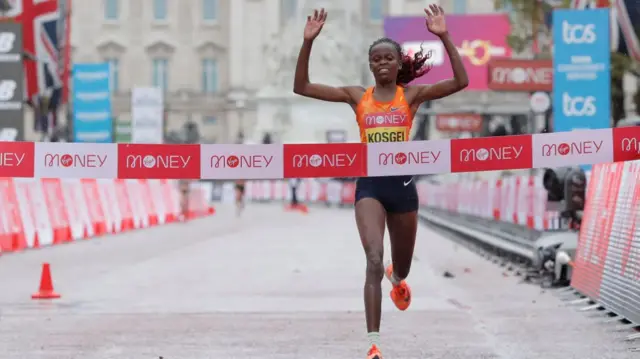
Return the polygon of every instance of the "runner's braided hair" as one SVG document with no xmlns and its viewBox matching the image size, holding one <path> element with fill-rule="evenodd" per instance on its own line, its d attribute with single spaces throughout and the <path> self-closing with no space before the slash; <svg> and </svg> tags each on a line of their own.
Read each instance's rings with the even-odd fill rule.
<svg viewBox="0 0 640 359">
<path fill-rule="evenodd" d="M 424 54 L 423 49 L 413 55 L 413 57 L 404 53 L 400 44 L 392 39 L 384 37 L 377 40 L 372 43 L 369 49 L 369 56 L 373 48 L 378 44 L 385 43 L 391 44 L 396 50 L 401 61 L 401 66 L 398 71 L 396 82 L 404 87 L 411 82 L 427 73 L 431 68 L 430 64 L 427 64 L 426 61 L 431 58 L 431 51 Z"/>
</svg>

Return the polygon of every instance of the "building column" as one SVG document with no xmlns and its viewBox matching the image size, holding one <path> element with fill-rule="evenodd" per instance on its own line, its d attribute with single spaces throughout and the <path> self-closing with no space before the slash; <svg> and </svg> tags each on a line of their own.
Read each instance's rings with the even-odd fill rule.
<svg viewBox="0 0 640 359">
<path fill-rule="evenodd" d="M 244 6 L 246 0 L 235 0 L 230 2 L 230 39 L 229 43 L 230 67 L 230 88 L 244 88 L 244 76 L 243 71 L 244 65 L 243 57 L 244 41 L 245 11 Z"/>
</svg>

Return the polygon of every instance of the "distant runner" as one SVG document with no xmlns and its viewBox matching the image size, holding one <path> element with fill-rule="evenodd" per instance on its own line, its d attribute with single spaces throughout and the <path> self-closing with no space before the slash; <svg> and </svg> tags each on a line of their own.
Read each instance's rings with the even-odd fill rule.
<svg viewBox="0 0 640 359">
<path fill-rule="evenodd" d="M 244 200 L 245 188 L 246 180 L 236 180 L 235 182 L 236 198 L 236 206 L 237 216 L 240 216 L 242 214 L 244 207 Z"/>
<path fill-rule="evenodd" d="M 181 208 L 181 213 L 179 217 L 179 221 L 185 221 L 188 219 L 189 209 L 190 185 L 190 180 L 179 180 L 179 189 L 181 196 L 180 200 Z"/>
</svg>

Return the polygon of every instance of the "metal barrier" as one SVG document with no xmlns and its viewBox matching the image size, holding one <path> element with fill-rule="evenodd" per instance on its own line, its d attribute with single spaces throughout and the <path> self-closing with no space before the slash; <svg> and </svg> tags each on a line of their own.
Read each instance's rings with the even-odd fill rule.
<svg viewBox="0 0 640 359">
<path fill-rule="evenodd" d="M 575 289 L 619 315 L 623 316 L 634 323 L 640 325 L 640 161 L 597 165 L 593 170 L 588 191 L 588 197 L 578 245 L 571 285 Z"/>
</svg>

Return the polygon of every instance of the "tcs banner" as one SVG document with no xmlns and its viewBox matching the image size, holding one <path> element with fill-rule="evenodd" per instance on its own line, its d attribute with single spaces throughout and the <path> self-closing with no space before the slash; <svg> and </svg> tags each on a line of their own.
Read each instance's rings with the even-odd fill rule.
<svg viewBox="0 0 640 359">
<path fill-rule="evenodd" d="M 74 142 L 108 143 L 112 141 L 112 123 L 111 100 L 110 77 L 110 68 L 108 63 L 89 63 L 85 64 L 75 64 L 73 72 L 73 132 Z"/>
<path fill-rule="evenodd" d="M 570 131 L 576 129 L 599 129 L 611 127 L 610 112 L 610 52 L 609 9 L 593 9 L 591 10 L 555 10 L 553 14 L 554 64 L 554 78 L 553 82 L 554 96 L 554 132 Z"/>
</svg>

